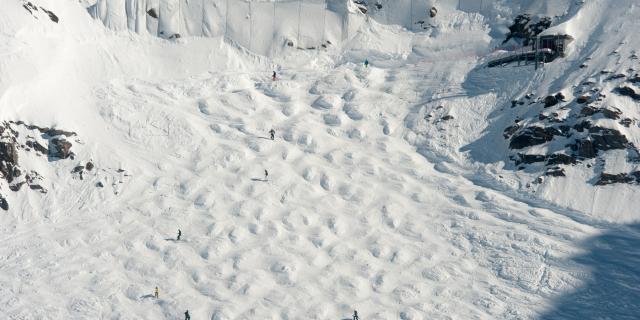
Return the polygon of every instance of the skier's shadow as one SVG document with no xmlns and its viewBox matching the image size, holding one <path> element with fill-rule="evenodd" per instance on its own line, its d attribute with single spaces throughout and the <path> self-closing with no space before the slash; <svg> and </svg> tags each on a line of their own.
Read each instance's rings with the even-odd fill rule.
<svg viewBox="0 0 640 320">
<path fill-rule="evenodd" d="M 269 137 L 259 136 L 255 136 L 259 139 L 269 140 L 273 140 Z"/>
<path fill-rule="evenodd" d="M 266 182 L 269 180 L 258 178 L 251 178 L 251 181 L 258 182 Z"/>
<path fill-rule="evenodd" d="M 174 238 L 166 238 L 163 240 L 168 241 L 176 242 L 179 241 Z"/>
<path fill-rule="evenodd" d="M 148 299 L 155 298 L 154 294 L 146 294 L 148 295 L 144 295 L 139 298 L 141 299 Z"/>
</svg>

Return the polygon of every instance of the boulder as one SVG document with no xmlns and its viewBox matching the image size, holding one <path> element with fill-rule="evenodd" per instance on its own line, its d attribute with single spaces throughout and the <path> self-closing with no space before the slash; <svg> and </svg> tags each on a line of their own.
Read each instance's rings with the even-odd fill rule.
<svg viewBox="0 0 640 320">
<path fill-rule="evenodd" d="M 589 96 L 583 95 L 581 96 L 579 96 L 576 101 L 578 104 L 582 104 L 591 102 L 591 98 Z"/>
<path fill-rule="evenodd" d="M 91 171 L 94 167 L 94 164 L 93 163 L 89 161 L 89 162 L 86 163 L 85 167 L 87 171 Z"/>
<path fill-rule="evenodd" d="M 437 8 L 436 7 L 432 7 L 429 12 L 429 14 L 431 18 L 435 18 L 438 12 Z"/>
<path fill-rule="evenodd" d="M 147 11 L 147 14 L 153 18 L 157 19 L 158 18 L 158 14 L 156 9 L 154 8 L 152 8 Z"/>
<path fill-rule="evenodd" d="M 548 95 L 550 96 L 545 97 L 544 102 L 545 108 L 551 107 L 554 106 L 558 103 L 558 100 L 556 96 Z"/>
<path fill-rule="evenodd" d="M 9 207 L 8 203 L 5 197 L 1 194 L 0 195 L 0 208 L 6 211 L 8 211 Z"/>
</svg>

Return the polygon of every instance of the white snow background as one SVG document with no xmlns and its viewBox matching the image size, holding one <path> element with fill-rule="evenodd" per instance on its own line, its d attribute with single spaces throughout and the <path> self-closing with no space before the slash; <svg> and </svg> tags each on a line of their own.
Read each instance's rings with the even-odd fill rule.
<svg viewBox="0 0 640 320">
<path fill-rule="evenodd" d="M 384 9 L 363 15 L 352 2 L 344 0 L 275 3 L 263 1 L 30 0 L 60 17 L 56 24 L 41 11 L 30 14 L 19 0 L 3 0 L 0 6 L 0 118 L 78 132 L 74 160 L 51 161 L 21 151 L 20 161 L 38 169 L 48 193 L 11 192 L 3 179 L 0 189 L 10 203 L 10 211 L 0 211 L 0 319 L 182 319 L 187 308 L 193 319 L 349 319 L 356 309 L 362 319 L 640 319 L 640 196 L 638 185 L 618 184 L 598 187 L 586 182 L 594 175 L 581 165 L 567 169 L 572 174 L 527 188 L 536 174 L 509 169 L 502 130 L 523 110 L 507 108 L 513 98 L 534 91 L 540 97 L 577 84 L 586 76 L 599 70 L 638 67 L 637 61 L 620 60 L 639 49 L 640 4 L 633 0 L 482 0 L 387 1 L 380 1 Z M 568 56 L 536 70 L 532 66 L 489 69 L 483 67 L 515 15 L 525 12 L 549 16 L 575 38 Z M 69 172 L 90 159 L 97 167 L 80 180 Z M 627 170 L 628 164 L 614 159 L 607 163 L 611 172 Z M 160 8 L 160 19 L 151 19 L 144 8 Z M 432 5 L 439 7 L 437 18 L 428 19 L 425 12 Z M 426 19 L 430 27 L 422 30 L 415 22 Z M 276 140 L 267 139 L 270 128 L 276 130 Z M 621 100 L 630 110 L 639 104 Z M 156 285 L 161 293 L 158 300 L 152 296 Z M 177 230 L 182 229 L 183 239 L 175 241 Z M 588 55 L 589 67 L 579 68 Z M 234 5 L 230 15 L 224 4 Z M 279 80 L 270 80 L 275 69 Z M 178 32 L 179 39 L 165 39 Z"/>
</svg>

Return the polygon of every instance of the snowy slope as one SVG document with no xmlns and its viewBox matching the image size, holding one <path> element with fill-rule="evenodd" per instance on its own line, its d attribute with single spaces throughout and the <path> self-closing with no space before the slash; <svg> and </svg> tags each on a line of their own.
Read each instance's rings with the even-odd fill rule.
<svg viewBox="0 0 640 320">
<path fill-rule="evenodd" d="M 346 319 L 357 309 L 362 319 L 518 319 L 599 318 L 633 319 L 640 311 L 637 268 L 638 225 L 618 225 L 614 222 L 635 220 L 630 199 L 624 198 L 621 212 L 590 211 L 568 202 L 570 198 L 593 201 L 590 186 L 574 178 L 566 181 L 585 188 L 571 191 L 559 180 L 547 180 L 532 193 L 519 188 L 537 174 L 523 175 L 504 164 L 510 152 L 501 132 L 523 110 L 510 108 L 510 101 L 535 89 L 538 97 L 564 88 L 611 60 L 604 52 L 593 57 L 587 72 L 575 57 L 600 42 L 615 47 L 620 39 L 605 40 L 606 32 L 578 38 L 573 55 L 535 72 L 531 69 L 490 70 L 481 68 L 484 59 L 500 41 L 493 33 L 523 10 L 568 12 L 563 21 L 587 14 L 605 31 L 613 15 L 624 16 L 611 1 L 594 1 L 583 7 L 563 2 L 562 10 L 539 0 L 524 10 L 520 2 L 496 1 L 494 8 L 467 13 L 452 1 L 438 1 L 439 13 L 432 29 L 416 34 L 406 29 L 411 17 L 392 22 L 360 17 L 357 32 L 348 24 L 336 29 L 339 41 L 329 50 L 298 50 L 273 39 L 256 38 L 256 47 L 278 46 L 269 58 L 238 40 L 213 33 L 204 38 L 194 34 L 169 41 L 144 32 L 130 33 L 115 15 L 95 21 L 86 10 L 89 2 L 41 0 L 36 3 L 58 15 L 59 23 L 28 13 L 19 1 L 8 3 L 0 15 L 0 118 L 77 132 L 72 148 L 76 159 L 51 160 L 19 149 L 21 166 L 38 169 L 47 194 L 24 189 L 13 193 L 3 179 L 0 188 L 11 206 L 0 214 L 3 245 L 0 249 L 0 316 L 10 319 L 180 319 L 187 308 L 194 319 Z M 70 171 L 89 160 L 97 166 L 81 179 Z M 129 4 L 134 1 L 98 1 L 98 5 Z M 275 142 L 266 138 L 271 127 L 276 130 Z M 341 14 L 337 0 L 327 9 Z M 605 208 L 611 197 L 594 201 Z M 178 227 L 183 233 L 182 241 L 174 241 Z M 278 81 L 270 81 L 272 70 L 278 71 Z M 372 65 L 366 69 L 360 63 L 367 57 Z M 160 299 L 152 298 L 155 286 L 159 287 Z M 621 27 L 635 22 L 630 16 Z"/>
</svg>

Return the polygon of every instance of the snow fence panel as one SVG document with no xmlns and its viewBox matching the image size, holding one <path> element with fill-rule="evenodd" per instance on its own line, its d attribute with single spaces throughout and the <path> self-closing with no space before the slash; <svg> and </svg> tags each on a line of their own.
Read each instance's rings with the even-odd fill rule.
<svg viewBox="0 0 640 320">
<path fill-rule="evenodd" d="M 160 0 L 159 4 L 158 29 L 158 36 L 166 39 L 174 37 L 181 34 L 180 21 L 181 20 L 180 13 L 180 0 Z"/>
<path fill-rule="evenodd" d="M 319 47 L 323 41 L 324 35 L 326 1 L 322 0 L 300 0 L 299 26 L 298 43 L 298 47 L 306 49 L 315 49 Z"/>
<path fill-rule="evenodd" d="M 249 3 L 239 0 L 228 0 L 228 6 L 226 14 L 226 31 L 225 35 L 227 39 L 230 39 L 242 46 L 250 49 L 251 41 L 251 15 Z"/>
<path fill-rule="evenodd" d="M 268 55 L 270 54 L 275 34 L 275 2 L 255 2 L 251 3 L 251 41 L 250 50 L 261 55 Z"/>
</svg>

